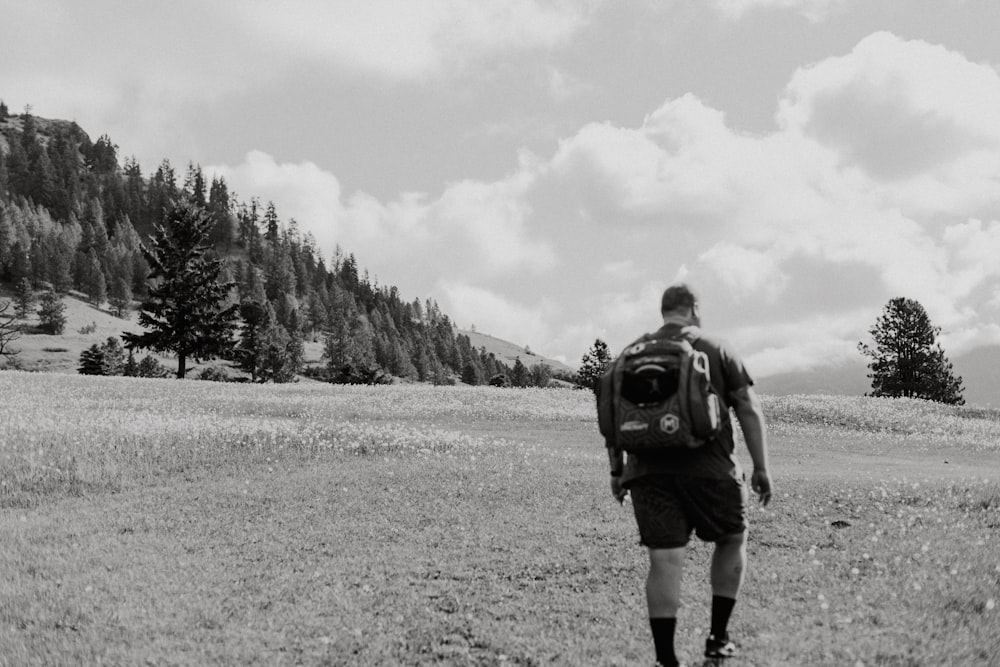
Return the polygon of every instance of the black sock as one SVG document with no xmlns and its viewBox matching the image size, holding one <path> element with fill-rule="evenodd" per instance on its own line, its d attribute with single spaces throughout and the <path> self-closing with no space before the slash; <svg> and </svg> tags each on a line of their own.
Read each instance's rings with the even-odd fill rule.
<svg viewBox="0 0 1000 667">
<path fill-rule="evenodd" d="M 653 636 L 654 644 L 656 655 L 656 660 L 665 667 L 673 666 L 677 664 L 677 660 L 674 649 L 674 638 L 676 626 L 676 618 L 651 618 L 649 620 Z"/>
<path fill-rule="evenodd" d="M 726 636 L 728 623 L 732 612 L 737 600 L 733 598 L 715 595 L 712 599 L 711 626 L 710 634 L 717 639 L 722 639 Z"/>
</svg>

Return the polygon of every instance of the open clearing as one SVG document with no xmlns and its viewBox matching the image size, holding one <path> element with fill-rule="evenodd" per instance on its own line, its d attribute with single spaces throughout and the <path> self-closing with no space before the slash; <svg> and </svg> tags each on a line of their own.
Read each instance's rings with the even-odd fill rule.
<svg viewBox="0 0 1000 667">
<path fill-rule="evenodd" d="M 612 502 L 590 395 L 577 391 L 410 387 L 259 386 L 6 372 L 0 374 L 0 664 L 652 665 L 643 594 L 646 561 L 629 508 Z M 1000 469 L 1000 415 L 994 412 L 869 399 L 765 398 L 777 495 L 769 509 L 753 508 L 748 578 L 731 626 L 743 654 L 733 665 L 1000 665 Z M 690 553 L 678 637 L 679 650 L 689 661 L 699 654 L 708 623 L 707 546 L 696 544 Z"/>
</svg>

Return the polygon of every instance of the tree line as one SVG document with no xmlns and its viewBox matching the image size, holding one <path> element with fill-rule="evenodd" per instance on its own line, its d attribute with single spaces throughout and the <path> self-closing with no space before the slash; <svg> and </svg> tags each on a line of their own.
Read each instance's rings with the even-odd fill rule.
<svg viewBox="0 0 1000 667">
<path fill-rule="evenodd" d="M 963 379 L 956 374 L 939 341 L 941 328 L 933 325 L 924 307 L 916 300 L 904 297 L 894 297 L 887 304 L 869 331 L 873 343 L 858 342 L 858 350 L 868 360 L 869 378 L 872 390 L 867 394 L 874 397 L 914 398 L 954 405 L 963 405 Z M 577 385 L 595 391 L 601 377 L 612 365 L 614 358 L 607 344 L 602 339 L 596 339 L 594 345 L 583 355 L 577 376 Z"/>
<path fill-rule="evenodd" d="M 288 381 L 302 372 L 333 382 L 387 382 L 392 376 L 421 382 L 545 386 L 553 371 L 541 364 L 527 368 L 518 358 L 512 366 L 470 342 L 432 300 L 405 300 L 395 286 L 379 285 L 359 264 L 355 256 L 338 248 L 327 262 L 310 234 L 301 234 L 295 220 L 282 221 L 273 202 L 241 201 L 220 176 L 207 180 L 199 165 L 189 164 L 182 179 L 166 159 L 147 178 L 133 156 L 119 164 L 118 148 L 106 134 L 93 143 L 75 123 L 37 119 L 28 112 L 7 118 L 6 106 L 0 123 L 9 151 L 0 150 L 0 281 L 58 296 L 74 289 L 125 318 L 139 300 L 141 322 L 149 331 L 162 316 L 169 300 L 192 297 L 175 292 L 186 287 L 177 281 L 185 272 L 200 274 L 207 282 L 200 289 L 211 294 L 214 304 L 190 316 L 201 343 L 193 347 L 179 338 L 166 347 L 149 337 L 123 337 L 132 348 L 164 351 L 178 355 L 178 376 L 185 376 L 187 359 L 231 358 L 255 381 Z M 307 341 L 322 343 L 325 365 L 304 369 L 301 349 Z M 184 264 L 170 254 L 180 243 L 198 256 Z M 213 317 L 226 324 L 208 326 Z"/>
</svg>

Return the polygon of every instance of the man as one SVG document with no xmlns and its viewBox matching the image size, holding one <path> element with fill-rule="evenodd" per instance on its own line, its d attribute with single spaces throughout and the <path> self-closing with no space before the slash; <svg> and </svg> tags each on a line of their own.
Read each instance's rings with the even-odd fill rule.
<svg viewBox="0 0 1000 667">
<path fill-rule="evenodd" d="M 715 543 L 710 575 L 713 596 L 710 634 L 706 641 L 705 656 L 713 659 L 732 657 L 737 651 L 726 630 L 743 578 L 746 562 L 747 516 L 748 497 L 743 476 L 734 455 L 734 438 L 728 410 L 733 407 L 754 465 L 750 484 L 764 506 L 771 500 L 772 485 L 769 473 L 765 423 L 760 403 L 742 361 L 726 343 L 701 333 L 697 297 L 684 283 L 667 287 L 661 301 L 663 325 L 656 335 L 675 338 L 683 336 L 708 357 L 711 382 L 720 400 L 723 426 L 717 437 L 694 449 L 684 448 L 625 456 L 614 442 L 606 441 L 611 465 L 611 492 L 620 503 L 630 493 L 642 544 L 648 548 L 650 567 L 646 584 L 647 605 L 658 665 L 671 667 L 679 664 L 673 647 L 686 546 L 692 532 L 704 541 Z"/>
</svg>

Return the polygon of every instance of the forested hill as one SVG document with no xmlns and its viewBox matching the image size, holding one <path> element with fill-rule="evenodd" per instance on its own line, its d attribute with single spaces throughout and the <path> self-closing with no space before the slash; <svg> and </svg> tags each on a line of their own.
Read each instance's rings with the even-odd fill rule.
<svg viewBox="0 0 1000 667">
<path fill-rule="evenodd" d="M 342 369 L 342 381 L 374 381 L 391 376 L 419 381 L 484 383 L 500 376 L 530 384 L 530 368 L 512 368 L 482 348 L 473 349 L 468 336 L 456 332 L 451 321 L 432 300 L 404 299 L 396 287 L 375 284 L 353 255 L 339 250 L 327 262 L 311 236 L 299 232 L 294 220 L 283 221 L 272 203 L 235 201 L 221 177 L 207 181 L 199 166 L 188 164 L 182 177 L 166 159 L 148 176 L 133 157 L 119 161 L 119 149 L 106 134 L 93 141 L 76 123 L 38 118 L 27 112 L 12 116 L 0 102 L 0 281 L 12 287 L 27 279 L 35 289 L 79 290 L 97 304 L 131 304 L 145 297 L 149 270 L 141 245 L 164 219 L 170 203 L 185 198 L 206 210 L 212 221 L 211 243 L 217 256 L 226 261 L 227 278 L 238 284 L 231 297 L 236 303 L 255 302 L 271 319 L 278 337 L 301 351 L 302 341 L 324 342 L 329 365 L 319 373 L 332 380 Z M 234 341 L 237 350 L 245 341 Z"/>
</svg>

